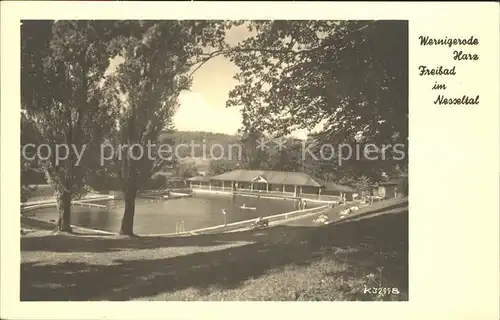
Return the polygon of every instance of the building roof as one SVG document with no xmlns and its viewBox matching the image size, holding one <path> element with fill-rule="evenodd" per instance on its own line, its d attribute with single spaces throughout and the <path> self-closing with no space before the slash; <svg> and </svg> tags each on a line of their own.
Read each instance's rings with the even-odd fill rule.
<svg viewBox="0 0 500 320">
<path fill-rule="evenodd" d="M 213 180 L 224 181 L 253 182 L 262 182 L 270 184 L 291 185 L 321 187 L 322 185 L 317 181 L 305 173 L 299 172 L 268 171 L 262 170 L 244 170 L 241 169 L 228 172 L 210 178 Z"/>
<path fill-rule="evenodd" d="M 210 177 L 202 176 L 194 176 L 196 177 L 192 177 L 188 179 L 186 180 L 188 181 L 205 182 L 207 182 L 211 180 Z"/>
</svg>

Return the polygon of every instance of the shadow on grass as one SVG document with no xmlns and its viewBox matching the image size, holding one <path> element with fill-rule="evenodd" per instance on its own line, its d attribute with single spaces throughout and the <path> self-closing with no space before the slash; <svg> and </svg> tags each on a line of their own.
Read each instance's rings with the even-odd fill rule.
<svg viewBox="0 0 500 320">
<path fill-rule="evenodd" d="M 251 240 L 251 244 L 220 250 L 159 259 L 114 260 L 112 265 L 95 265 L 82 262 L 69 262 L 52 265 L 27 263 L 21 264 L 21 300 L 53 301 L 82 300 L 126 300 L 157 295 L 192 288 L 202 291 L 209 288 L 234 289 L 243 286 L 245 281 L 263 276 L 272 269 L 293 265 L 308 266 L 320 259 L 331 259 L 332 263 L 348 263 L 350 268 L 356 268 L 358 273 L 372 273 L 383 267 L 386 276 L 385 285 L 395 286 L 407 292 L 408 284 L 408 219 L 407 208 L 397 212 L 368 219 L 321 227 L 303 227 L 277 226 L 263 231 L 188 237 L 183 238 L 143 239 L 137 240 L 141 248 L 164 246 L 205 246 L 229 242 Z M 85 243 L 92 248 L 95 238 L 90 241 L 69 237 L 61 240 L 59 251 L 69 246 L 73 250 Z M 135 239 L 124 239 L 123 247 L 134 248 Z M 122 239 L 102 239 L 98 241 L 118 242 Z M 119 246 L 106 243 L 108 251 Z M 331 277 L 343 277 L 348 275 L 332 274 L 324 274 Z M 127 251 L 122 256 L 127 257 Z"/>
<path fill-rule="evenodd" d="M 36 237 L 26 237 L 21 239 L 21 245 L 22 251 L 69 252 L 95 253 L 114 252 L 133 249 L 152 249 L 194 246 L 199 247 L 214 246 L 237 241 L 255 241 L 259 242 L 261 238 L 274 234 L 279 230 L 286 227 L 278 226 L 257 232 L 249 230 L 248 231 L 187 236 L 163 236 L 120 237 L 109 235 L 94 237 L 85 237 L 66 235 L 51 235 Z"/>
<path fill-rule="evenodd" d="M 35 229 L 48 231 L 50 230 L 54 230 L 55 226 L 51 223 L 43 221 L 31 219 L 27 217 L 21 216 L 21 226 L 25 228 L 31 228 Z"/>
</svg>

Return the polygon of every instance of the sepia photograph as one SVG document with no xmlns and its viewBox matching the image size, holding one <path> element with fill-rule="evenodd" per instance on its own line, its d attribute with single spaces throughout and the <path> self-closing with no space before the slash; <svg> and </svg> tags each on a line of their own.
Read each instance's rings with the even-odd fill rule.
<svg viewBox="0 0 500 320">
<path fill-rule="evenodd" d="M 499 2 L 339 2 L 292 1 L 286 2 L 170 1 L 1 1 L 0 6 L 0 102 L 0 319 L 53 319 L 220 319 L 229 315 L 244 320 L 283 318 L 398 319 L 487 320 L 500 318 L 500 199 L 500 95 L 500 37 Z"/>
<path fill-rule="evenodd" d="M 20 301 L 409 301 L 408 194 L 408 20 L 21 20 L 20 217 L 21 222 Z"/>
</svg>

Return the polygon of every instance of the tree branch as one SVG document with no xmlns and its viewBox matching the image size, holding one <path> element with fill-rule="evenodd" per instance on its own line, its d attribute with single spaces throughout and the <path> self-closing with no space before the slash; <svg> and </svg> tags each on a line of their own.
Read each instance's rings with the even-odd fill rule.
<svg viewBox="0 0 500 320">
<path fill-rule="evenodd" d="M 199 56 L 205 56 L 204 58 L 191 64 L 191 67 L 197 65 L 194 70 L 190 72 L 189 77 L 190 77 L 206 63 L 213 58 L 222 55 L 238 52 L 259 52 L 266 53 L 289 54 L 298 55 L 302 54 L 306 54 L 330 48 L 333 46 L 327 44 L 307 49 L 298 50 L 294 50 L 290 47 L 287 49 L 276 49 L 254 48 L 239 48 L 235 47 L 229 49 L 217 50 L 211 53 L 203 53 Z M 367 24 L 355 30 L 348 32 L 350 34 L 361 31 L 365 29 L 371 25 L 377 22 L 379 20 L 373 20 Z"/>
</svg>

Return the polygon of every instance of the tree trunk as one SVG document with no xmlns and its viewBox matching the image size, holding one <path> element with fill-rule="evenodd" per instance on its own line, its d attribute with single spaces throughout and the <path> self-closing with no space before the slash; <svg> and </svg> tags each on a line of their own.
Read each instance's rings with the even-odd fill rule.
<svg viewBox="0 0 500 320">
<path fill-rule="evenodd" d="M 124 214 L 122 219 L 121 228 L 119 234 L 124 235 L 133 236 L 133 227 L 135 210 L 136 190 L 127 190 L 124 195 L 125 201 L 125 207 Z"/>
<path fill-rule="evenodd" d="M 56 228 L 57 231 L 70 232 L 72 231 L 70 224 L 71 204 L 71 197 L 70 193 L 64 191 L 58 195 L 57 200 L 58 208 L 58 212 L 59 216 Z"/>
</svg>

